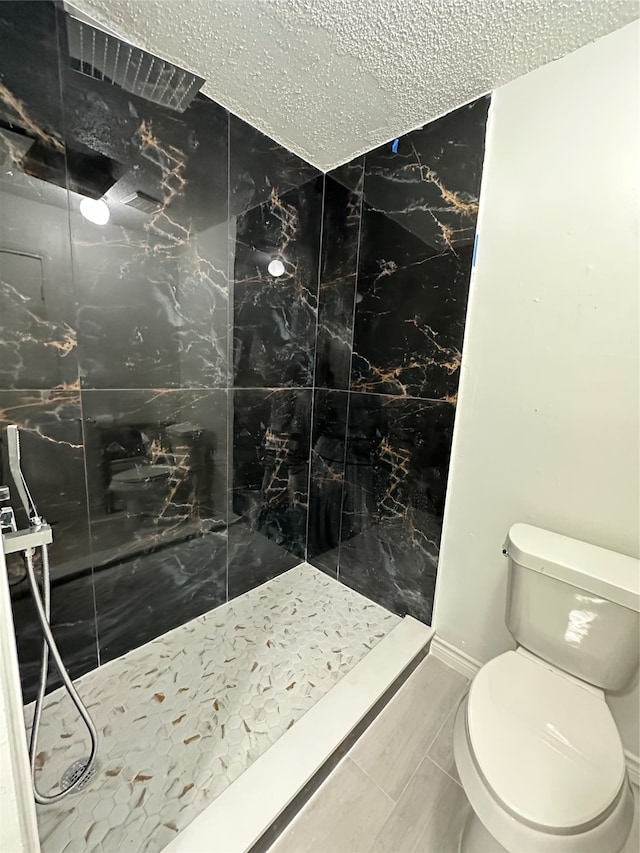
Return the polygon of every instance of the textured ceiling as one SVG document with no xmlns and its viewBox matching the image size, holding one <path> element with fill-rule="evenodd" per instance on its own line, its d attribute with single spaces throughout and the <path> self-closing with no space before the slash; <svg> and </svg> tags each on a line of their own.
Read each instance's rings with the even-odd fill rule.
<svg viewBox="0 0 640 853">
<path fill-rule="evenodd" d="M 205 78 L 204 93 L 317 167 L 327 170 L 427 122 L 516 77 L 558 58 L 640 16 L 638 0 L 74 0 L 74 4 L 134 43 Z"/>
</svg>

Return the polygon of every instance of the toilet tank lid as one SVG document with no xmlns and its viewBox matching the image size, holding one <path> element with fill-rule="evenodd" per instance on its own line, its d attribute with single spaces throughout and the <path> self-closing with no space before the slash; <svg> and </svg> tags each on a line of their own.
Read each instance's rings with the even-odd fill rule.
<svg viewBox="0 0 640 853">
<path fill-rule="evenodd" d="M 523 523 L 516 523 L 510 528 L 505 545 L 505 552 L 515 563 L 532 570 L 542 573 L 640 613 L 640 560 Z"/>
</svg>

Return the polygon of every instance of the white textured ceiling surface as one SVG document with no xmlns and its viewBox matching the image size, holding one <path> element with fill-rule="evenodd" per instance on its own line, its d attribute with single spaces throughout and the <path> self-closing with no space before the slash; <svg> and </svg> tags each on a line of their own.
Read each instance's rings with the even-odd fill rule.
<svg viewBox="0 0 640 853">
<path fill-rule="evenodd" d="M 205 78 L 204 93 L 317 167 L 327 170 L 429 121 L 514 78 L 562 56 L 640 16 L 638 0 L 73 0 L 75 5 L 132 42 Z"/>
</svg>

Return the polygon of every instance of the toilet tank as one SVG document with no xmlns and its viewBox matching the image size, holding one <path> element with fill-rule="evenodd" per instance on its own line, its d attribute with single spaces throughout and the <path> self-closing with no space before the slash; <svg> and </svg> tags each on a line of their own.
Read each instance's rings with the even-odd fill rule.
<svg viewBox="0 0 640 853">
<path fill-rule="evenodd" d="M 606 691 L 619 691 L 628 686 L 637 676 L 640 653 L 640 561 L 636 559 L 519 522 L 510 528 L 504 549 L 509 565 L 509 577 L 506 620 L 508 629 L 518 644 L 560 669 Z"/>
</svg>

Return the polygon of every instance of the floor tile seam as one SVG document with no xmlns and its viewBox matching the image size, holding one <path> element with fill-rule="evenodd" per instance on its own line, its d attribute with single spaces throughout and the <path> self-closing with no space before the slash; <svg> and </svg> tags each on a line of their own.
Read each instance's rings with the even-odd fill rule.
<svg viewBox="0 0 640 853">
<path fill-rule="evenodd" d="M 380 849 L 378 842 L 383 836 L 389 824 L 396 819 L 400 812 L 399 809 L 399 799 L 398 802 L 394 802 L 394 806 L 387 816 L 366 853 L 379 853 Z M 417 850 L 417 845 L 420 841 L 416 841 L 416 843 L 410 847 L 405 847 L 397 848 L 396 853 L 424 853 L 424 851 Z"/>
<path fill-rule="evenodd" d="M 345 757 L 346 760 L 350 760 L 373 784 L 377 790 L 381 792 L 384 796 L 392 805 L 392 811 L 396 808 L 397 803 L 390 794 L 383 789 L 380 785 L 359 763 L 353 756 L 350 750 Z M 334 769 L 333 773 L 335 773 Z"/>
<path fill-rule="evenodd" d="M 411 684 L 412 679 L 415 679 L 419 671 L 419 667 L 407 680 L 400 690 L 393 696 L 389 702 L 383 709 L 372 725 L 363 732 L 361 738 L 353 745 L 352 750 L 356 748 L 358 744 L 366 735 L 373 731 L 375 726 L 383 720 L 386 715 L 393 716 L 394 707 L 402 701 Z M 428 753 L 442 730 L 444 725 L 457 706 L 464 692 L 468 685 L 468 679 L 458 694 L 458 691 L 453 695 L 451 707 L 445 711 L 444 717 L 435 734 L 426 748 L 423 757 Z"/>
<path fill-rule="evenodd" d="M 434 764 L 440 770 L 455 784 L 460 788 L 463 789 L 461 783 L 456 779 L 430 755 L 426 755 L 425 758 L 428 758 L 432 764 Z M 422 760 L 420 763 L 422 764 Z"/>
<path fill-rule="evenodd" d="M 445 715 L 443 721 L 425 751 L 425 756 L 428 756 L 438 738 L 443 731 L 446 724 L 455 712 L 461 697 L 458 697 L 454 702 L 449 710 Z"/>
<path fill-rule="evenodd" d="M 410 783 L 417 774 L 418 770 L 422 767 L 425 761 L 427 761 L 434 766 L 447 777 L 447 779 L 462 789 L 462 787 L 432 759 L 426 754 L 419 762 L 414 771 L 411 777 L 403 789 L 394 807 L 388 816 L 369 849 L 368 853 L 374 853 L 376 847 L 376 843 L 383 833 L 387 825 L 394 816 L 394 813 L 398 811 L 400 802 Z M 402 853 L 425 853 L 417 846 L 422 842 L 419 837 L 411 848 L 402 848 Z M 427 823 L 427 827 L 432 823 L 434 816 L 432 814 Z"/>
<path fill-rule="evenodd" d="M 430 741 L 423 754 L 419 759 L 414 769 L 399 794 L 396 802 L 399 802 L 413 780 L 425 759 L 429 759 L 431 763 L 448 776 L 454 783 L 459 784 L 428 755 L 438 737 L 443 730 L 446 723 L 451 715 L 455 710 L 460 697 L 456 697 L 453 701 L 451 708 L 445 715 L 444 720 L 438 728 L 435 735 Z"/>
</svg>

